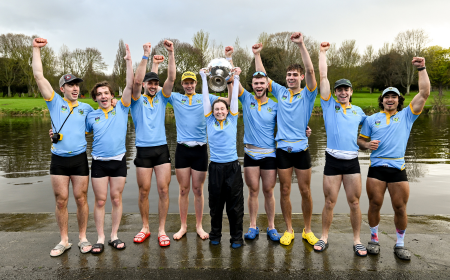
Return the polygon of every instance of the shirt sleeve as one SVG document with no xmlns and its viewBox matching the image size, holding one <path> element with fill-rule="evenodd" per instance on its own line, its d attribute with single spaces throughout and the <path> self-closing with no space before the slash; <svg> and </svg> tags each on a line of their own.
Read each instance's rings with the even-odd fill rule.
<svg viewBox="0 0 450 280">
<path fill-rule="evenodd" d="M 315 88 L 310 89 L 307 84 L 305 88 L 304 89 L 306 94 L 305 94 L 309 99 L 314 101 L 318 93 L 317 84 L 313 87 Z"/>
<path fill-rule="evenodd" d="M 210 103 L 213 104 L 214 101 L 218 99 L 219 99 L 219 97 L 215 95 L 211 94 L 209 94 Z"/>
<path fill-rule="evenodd" d="M 128 113 L 129 109 L 130 109 L 130 105 L 127 106 L 125 105 L 124 104 L 122 100 L 122 99 L 119 100 L 121 101 L 117 103 L 116 107 L 117 107 L 121 108 L 119 109 L 126 113 Z"/>
<path fill-rule="evenodd" d="M 286 88 L 285 88 L 279 84 L 273 81 L 274 80 L 269 80 L 269 92 L 271 92 L 275 98 L 279 99 L 279 97 Z"/>
<path fill-rule="evenodd" d="M 326 100 L 322 98 L 320 99 L 322 110 L 325 111 L 330 108 L 330 107 L 336 103 L 336 102 L 333 97 L 332 99 L 331 92 L 330 95 Z"/>
<path fill-rule="evenodd" d="M 367 118 L 367 116 L 362 109 L 360 109 L 361 119 L 360 125 L 362 125 Z"/>
<path fill-rule="evenodd" d="M 93 127 L 92 129 L 92 125 L 89 120 L 89 115 L 91 114 L 88 114 L 87 118 L 86 116 L 85 125 L 85 129 L 86 133 L 92 133 Z"/>
<path fill-rule="evenodd" d="M 407 119 L 410 124 L 414 123 L 414 122 L 419 116 L 421 112 L 414 112 L 412 107 L 411 102 L 408 107 L 409 108 L 402 109 L 406 111 L 405 114 Z"/>
<path fill-rule="evenodd" d="M 369 122 L 369 118 L 366 118 L 364 121 L 363 125 L 360 132 L 360 136 L 366 138 L 370 138 L 372 133 L 371 132 L 371 128 Z"/>
<path fill-rule="evenodd" d="M 59 106 L 61 106 L 61 102 L 62 100 L 61 96 L 60 96 L 53 91 L 52 97 L 50 99 L 46 100 L 45 99 L 48 108 L 51 113 L 56 108 Z"/>
<path fill-rule="evenodd" d="M 247 100 L 249 95 L 251 95 L 251 93 L 244 89 L 239 93 L 238 97 L 239 99 L 239 100 L 242 104 Z"/>
</svg>

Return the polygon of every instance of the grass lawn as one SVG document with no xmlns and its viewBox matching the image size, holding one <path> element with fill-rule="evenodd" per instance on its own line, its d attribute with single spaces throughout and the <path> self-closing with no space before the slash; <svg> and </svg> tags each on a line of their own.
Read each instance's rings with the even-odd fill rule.
<svg viewBox="0 0 450 280">
<path fill-rule="evenodd" d="M 46 104 L 43 98 L 23 97 L 16 96 L 11 98 L 5 97 L 0 98 L 0 111 L 11 112 L 16 112 L 31 113 L 34 111 L 40 111 L 47 108 Z M 369 93 L 361 93 L 355 92 L 353 95 L 353 100 L 352 104 L 356 105 L 363 108 L 370 107 L 378 107 L 378 103 L 377 99 L 380 94 L 379 92 L 371 94 Z M 90 98 L 86 98 L 82 99 L 79 99 L 79 101 L 84 102 L 91 105 L 95 109 L 99 108 L 98 107 L 97 103 Z M 405 104 L 408 104 L 417 93 L 418 92 L 412 92 L 410 96 L 405 96 L 406 99 Z M 438 94 L 432 91 L 431 96 L 427 101 L 426 106 L 432 106 L 433 96 Z M 445 96 L 444 96 L 447 105 L 450 105 L 450 92 L 444 92 Z M 315 101 L 315 107 L 320 107 L 320 95 L 319 93 Z M 277 101 L 271 94 L 270 97 L 275 101 Z M 167 104 L 168 108 L 172 108 L 171 104 Z"/>
</svg>

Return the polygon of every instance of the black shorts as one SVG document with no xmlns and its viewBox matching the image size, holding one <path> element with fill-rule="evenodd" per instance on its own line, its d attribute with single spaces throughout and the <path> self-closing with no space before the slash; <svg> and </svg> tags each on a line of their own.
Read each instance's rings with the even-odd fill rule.
<svg viewBox="0 0 450 280">
<path fill-rule="evenodd" d="M 50 173 L 51 175 L 55 175 L 72 176 L 70 175 L 79 176 L 89 176 L 89 168 L 86 151 L 78 155 L 70 157 L 64 157 L 52 154 L 51 158 Z"/>
<path fill-rule="evenodd" d="M 397 182 L 408 181 L 407 176 L 406 170 L 401 170 L 396 168 L 386 167 L 369 167 L 368 176 L 368 177 L 377 179 L 381 181 L 383 181 L 387 183 L 393 183 Z"/>
<path fill-rule="evenodd" d="M 91 177 L 93 178 L 112 177 L 126 177 L 127 173 L 126 156 L 124 155 L 122 160 L 120 161 L 114 160 L 106 161 L 96 160 L 92 159 L 91 172 Z"/>
<path fill-rule="evenodd" d="M 329 176 L 341 175 L 350 174 L 356 174 L 360 173 L 360 167 L 358 157 L 349 160 L 339 159 L 336 158 L 329 154 L 330 153 L 325 152 L 326 156 L 326 161 L 324 169 L 324 175 Z"/>
<path fill-rule="evenodd" d="M 208 167 L 208 160 L 207 145 L 198 146 L 192 147 L 187 146 L 178 143 L 176 148 L 175 157 L 175 169 L 186 168 L 191 168 L 194 170 L 199 171 L 206 172 Z"/>
<path fill-rule="evenodd" d="M 261 170 L 275 170 L 277 169 L 277 165 L 276 158 L 274 157 L 266 157 L 262 159 L 256 160 L 249 156 L 250 155 L 245 154 L 244 157 L 244 168 L 247 167 L 251 167 L 255 166 L 256 167 L 260 167 Z"/>
<path fill-rule="evenodd" d="M 134 161 L 135 166 L 138 167 L 148 168 L 152 168 L 159 165 L 167 163 L 171 163 L 169 150 L 167 144 L 153 147 L 137 147 L 137 152 L 136 157 Z"/>
<path fill-rule="evenodd" d="M 279 148 L 277 148 L 276 151 L 276 156 L 277 168 L 280 169 L 285 169 L 289 168 L 294 167 L 297 169 L 304 170 L 311 168 L 311 158 L 310 153 L 308 149 L 303 151 L 294 153 L 290 153 Z"/>
</svg>

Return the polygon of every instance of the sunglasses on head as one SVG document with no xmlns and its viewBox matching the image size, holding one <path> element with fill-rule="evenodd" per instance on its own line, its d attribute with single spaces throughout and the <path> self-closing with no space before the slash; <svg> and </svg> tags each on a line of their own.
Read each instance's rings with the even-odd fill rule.
<svg viewBox="0 0 450 280">
<path fill-rule="evenodd" d="M 263 77 L 267 77 L 266 73 L 265 73 L 261 71 L 258 71 L 254 73 L 253 76 L 260 75 L 265 76 Z"/>
</svg>

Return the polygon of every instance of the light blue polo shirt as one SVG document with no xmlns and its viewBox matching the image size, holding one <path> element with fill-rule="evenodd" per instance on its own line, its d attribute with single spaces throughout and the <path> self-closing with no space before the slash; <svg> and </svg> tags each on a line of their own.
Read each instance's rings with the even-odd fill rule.
<svg viewBox="0 0 450 280">
<path fill-rule="evenodd" d="M 111 106 L 108 110 L 101 108 L 91 112 L 87 117 L 86 122 L 86 132 L 94 134 L 92 148 L 92 156 L 97 157 L 113 157 L 125 153 L 126 149 L 125 145 L 128 119 L 128 113 L 130 104 L 124 105 L 122 98 L 117 104 L 115 108 Z"/>
<path fill-rule="evenodd" d="M 206 119 L 204 115 L 202 94 L 183 95 L 183 94 L 172 92 L 170 98 L 169 96 L 168 101 L 173 107 L 176 121 L 177 137 L 177 142 L 184 142 L 193 141 L 205 143 L 207 142 L 206 133 Z M 209 94 L 210 104 L 220 97 L 211 94 Z"/>
<path fill-rule="evenodd" d="M 136 138 L 134 143 L 138 147 L 153 147 L 167 144 L 165 126 L 165 117 L 166 107 L 169 96 L 165 95 L 162 89 L 153 96 L 153 98 L 146 94 L 142 95 L 137 99 L 132 98 L 131 105 L 131 114 L 134 122 Z"/>
<path fill-rule="evenodd" d="M 336 102 L 330 93 L 329 97 L 326 100 L 321 97 L 321 102 L 327 137 L 327 148 L 335 150 L 356 152 L 360 149 L 357 143 L 359 125 L 361 125 L 367 117 L 360 107 L 353 105 L 346 106 Z"/>
<path fill-rule="evenodd" d="M 244 88 L 239 95 L 239 99 L 242 104 L 244 124 L 244 144 L 248 144 L 265 149 L 276 149 L 274 133 L 277 117 L 278 104 L 269 98 L 263 103 L 246 90 Z"/>
<path fill-rule="evenodd" d="M 52 128 L 54 133 L 58 132 L 64 135 L 63 136 L 62 140 L 57 143 L 52 143 L 51 152 L 56 155 L 64 157 L 71 157 L 85 152 L 87 143 L 85 137 L 85 122 L 88 114 L 93 111 L 93 108 L 89 105 L 85 103 L 76 101 L 72 102 L 53 92 L 50 99 L 45 99 L 53 123 Z M 67 120 L 62 128 L 61 127 L 66 119 L 67 117 Z M 68 116 L 70 112 L 72 112 L 69 118 Z"/>
<path fill-rule="evenodd" d="M 307 85 L 301 92 L 294 93 L 289 89 L 282 86 L 270 79 L 269 90 L 278 99 L 277 124 L 277 134 L 275 139 L 277 142 L 277 148 L 280 148 L 288 152 L 299 152 L 308 149 L 308 139 L 306 136 L 306 129 L 313 109 L 314 103 L 317 93 L 317 85 L 314 85 L 314 89 L 309 89 Z"/>
<path fill-rule="evenodd" d="M 371 163 L 370 166 L 375 167 L 381 166 L 395 168 L 402 170 L 405 168 L 405 162 L 404 157 L 408 140 L 413 123 L 417 119 L 421 112 L 414 112 L 411 103 L 407 108 L 405 108 L 393 115 L 389 115 L 389 113 L 382 111 L 367 117 L 361 129 L 360 136 L 372 140 L 380 140 L 379 145 L 377 150 L 371 152 L 370 159 Z"/>
<path fill-rule="evenodd" d="M 218 163 L 226 163 L 238 160 L 236 144 L 237 130 L 238 113 L 233 115 L 230 111 L 225 120 L 221 121 L 217 121 L 211 111 L 207 116 L 206 114 L 207 133 L 210 152 L 210 161 Z"/>
</svg>

